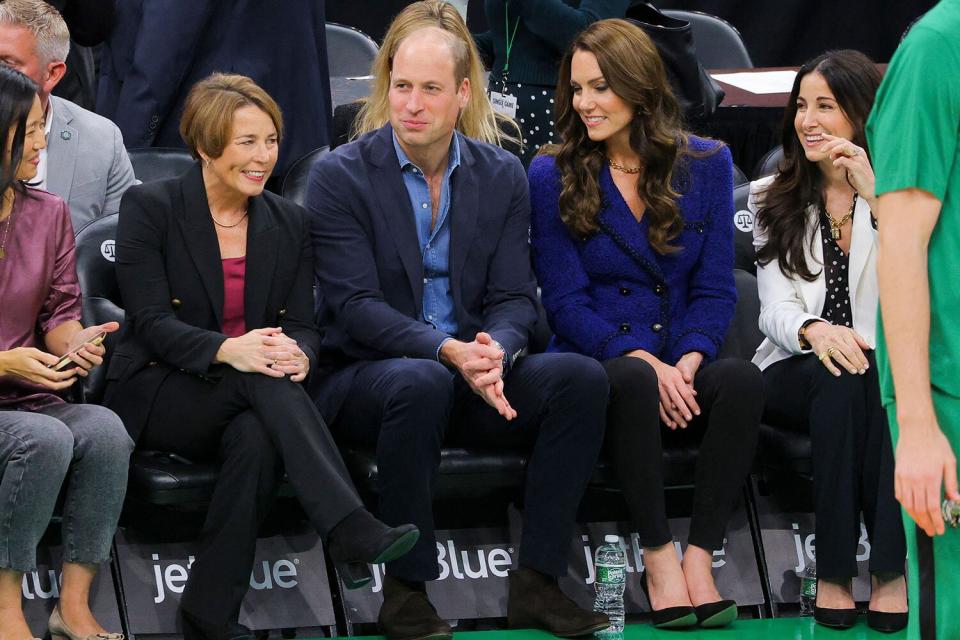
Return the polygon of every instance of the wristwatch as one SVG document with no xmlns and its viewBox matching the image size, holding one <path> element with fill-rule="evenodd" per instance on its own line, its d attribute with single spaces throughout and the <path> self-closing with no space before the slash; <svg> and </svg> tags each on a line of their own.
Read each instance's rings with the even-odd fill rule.
<svg viewBox="0 0 960 640">
<path fill-rule="evenodd" d="M 809 319 L 802 324 L 798 331 L 798 339 L 801 350 L 809 350 L 813 347 L 806 338 L 805 334 L 806 328 L 813 324 L 824 320 L 817 318 L 815 319 Z"/>
<path fill-rule="evenodd" d="M 507 353 L 503 347 L 498 341 L 491 339 L 491 343 L 496 347 L 501 350 L 503 355 L 502 357 L 501 378 L 505 377 L 508 371 L 510 362 L 509 357 Z"/>
</svg>

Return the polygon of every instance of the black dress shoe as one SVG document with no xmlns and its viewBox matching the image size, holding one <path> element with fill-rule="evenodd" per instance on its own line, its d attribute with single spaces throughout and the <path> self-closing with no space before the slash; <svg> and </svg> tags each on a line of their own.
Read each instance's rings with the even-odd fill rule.
<svg viewBox="0 0 960 640">
<path fill-rule="evenodd" d="M 218 624 L 201 619 L 181 608 L 179 614 L 184 640 L 255 640 L 253 634 L 249 628 L 237 622 Z"/>
<path fill-rule="evenodd" d="M 608 628 L 610 624 L 607 614 L 582 609 L 560 590 L 556 579 L 529 568 L 521 567 L 509 572 L 509 589 L 507 619 L 509 628 L 535 628 L 544 629 L 557 636 L 566 638 L 584 636 Z"/>
<path fill-rule="evenodd" d="M 737 604 L 734 600 L 728 599 L 724 599 L 719 601 L 708 603 L 694 607 L 698 625 L 704 628 L 716 628 L 726 626 L 736 620 L 738 616 Z"/>
<path fill-rule="evenodd" d="M 852 628 L 856 624 L 858 613 L 856 608 L 835 609 L 816 606 L 814 608 L 814 618 L 817 623 L 824 626 L 836 629 L 847 629 Z"/>
<path fill-rule="evenodd" d="M 698 616 L 693 606 L 676 606 L 658 610 L 654 610 L 650 599 L 645 568 L 641 573 L 641 587 L 648 601 L 650 607 L 651 621 L 653 626 L 657 628 L 672 629 L 688 628 L 695 626 L 698 622 Z"/>
<path fill-rule="evenodd" d="M 354 589 L 365 586 L 372 578 L 368 564 L 378 564 L 395 560 L 409 552 L 419 539 L 419 531 L 415 525 L 407 524 L 391 528 L 375 518 L 365 508 L 359 508 L 347 516 L 330 531 L 328 538 L 329 552 L 339 575 L 347 589 Z"/>
<path fill-rule="evenodd" d="M 877 631 L 885 633 L 893 633 L 904 629 L 908 623 L 908 613 L 882 612 L 868 609 L 867 619 L 867 623 L 870 628 Z"/>
<path fill-rule="evenodd" d="M 383 586 L 384 600 L 378 616 L 378 624 L 381 632 L 391 640 L 449 640 L 452 636 L 452 630 L 448 623 L 440 618 L 422 588 L 422 583 L 417 588 L 389 576 L 385 576 Z"/>
</svg>

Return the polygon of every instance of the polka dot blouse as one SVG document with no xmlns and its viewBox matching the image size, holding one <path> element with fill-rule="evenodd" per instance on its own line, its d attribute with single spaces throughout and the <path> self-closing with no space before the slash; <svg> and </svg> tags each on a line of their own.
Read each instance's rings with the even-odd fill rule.
<svg viewBox="0 0 960 640">
<path fill-rule="evenodd" d="M 820 223 L 823 251 L 826 291 L 825 303 L 820 316 L 833 324 L 852 327 L 852 310 L 849 289 L 849 255 L 843 252 L 832 236 L 828 215 L 821 211 L 820 218 Z"/>
</svg>

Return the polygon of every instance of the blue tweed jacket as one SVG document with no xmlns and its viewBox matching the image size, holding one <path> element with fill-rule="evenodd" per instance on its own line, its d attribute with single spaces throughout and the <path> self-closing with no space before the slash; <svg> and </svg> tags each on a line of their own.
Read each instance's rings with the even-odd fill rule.
<svg viewBox="0 0 960 640">
<path fill-rule="evenodd" d="M 737 302 L 733 270 L 733 222 L 732 161 L 729 149 L 725 147 L 703 158 L 687 157 L 675 171 L 675 187 L 681 194 L 680 205 L 685 229 L 674 242 L 683 249 L 665 257 L 655 252 L 647 241 L 648 222 L 645 216 L 638 224 L 614 184 L 607 166 L 599 176 L 604 205 L 598 219 L 601 230 L 585 240 L 572 236 L 559 217 L 560 176 L 553 157 L 537 157 L 529 168 L 534 263 L 550 325 L 555 333 L 548 350 L 578 352 L 603 361 L 640 348 L 673 365 L 687 352 L 701 352 L 706 363 L 716 358 Z M 717 143 L 690 136 L 690 148 L 695 151 L 710 151 Z"/>
</svg>

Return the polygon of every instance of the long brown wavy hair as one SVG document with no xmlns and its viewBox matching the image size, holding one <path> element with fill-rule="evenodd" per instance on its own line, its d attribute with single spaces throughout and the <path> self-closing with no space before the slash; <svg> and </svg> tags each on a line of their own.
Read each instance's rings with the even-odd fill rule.
<svg viewBox="0 0 960 640">
<path fill-rule="evenodd" d="M 871 59 L 856 50 L 837 50 L 824 53 L 806 62 L 797 73 L 784 114 L 781 136 L 784 157 L 771 184 L 761 193 L 756 222 L 766 234 L 766 244 L 757 251 L 757 261 L 762 266 L 776 260 L 782 273 L 789 277 L 799 277 L 807 281 L 814 281 L 820 275 L 812 272 L 805 258 L 804 243 L 808 241 L 812 249 L 817 225 L 808 226 L 807 208 L 812 205 L 823 211 L 824 205 L 822 172 L 816 164 L 807 160 L 798 138 L 794 123 L 801 80 L 810 73 L 816 72 L 822 75 L 854 132 L 852 142 L 869 153 L 865 132 L 865 125 L 882 77 Z"/>
<path fill-rule="evenodd" d="M 585 126 L 572 104 L 571 66 L 573 55 L 579 51 L 591 52 L 596 58 L 609 89 L 636 110 L 630 125 L 630 145 L 641 161 L 643 169 L 637 184 L 638 195 L 644 203 L 649 224 L 648 239 L 653 249 L 662 255 L 676 251 L 680 248 L 669 243 L 682 232 L 683 223 L 678 204 L 679 193 L 674 189 L 674 173 L 681 156 L 687 154 L 687 133 L 683 130 L 681 110 L 672 90 L 662 61 L 652 40 L 637 26 L 623 19 L 608 19 L 592 23 L 576 37 L 561 62 L 556 93 L 556 124 L 562 143 L 545 151 L 554 155 L 561 175 L 560 216 L 573 235 L 584 238 L 599 230 L 597 218 L 604 205 L 599 180 L 601 169 L 606 160 L 604 143 L 590 140 Z"/>
</svg>

